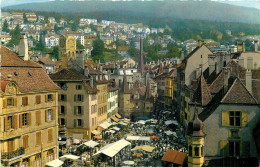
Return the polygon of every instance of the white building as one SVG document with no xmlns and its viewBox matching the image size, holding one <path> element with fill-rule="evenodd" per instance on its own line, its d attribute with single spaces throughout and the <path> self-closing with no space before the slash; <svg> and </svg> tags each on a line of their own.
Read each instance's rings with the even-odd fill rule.
<svg viewBox="0 0 260 167">
<path fill-rule="evenodd" d="M 59 36 L 56 34 L 46 34 L 44 38 L 44 43 L 45 41 L 46 48 L 51 48 L 55 46 L 58 46 L 59 42 Z"/>
<path fill-rule="evenodd" d="M 118 89 L 110 86 L 108 88 L 107 103 L 107 116 L 109 120 L 112 116 L 114 116 L 118 111 Z"/>
</svg>

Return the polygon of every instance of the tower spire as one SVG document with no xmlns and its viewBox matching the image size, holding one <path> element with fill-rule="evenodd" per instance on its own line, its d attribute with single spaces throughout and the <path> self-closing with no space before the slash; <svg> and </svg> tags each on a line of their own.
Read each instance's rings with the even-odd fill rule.
<svg viewBox="0 0 260 167">
<path fill-rule="evenodd" d="M 140 35 L 140 52 L 139 59 L 138 68 L 138 72 L 142 73 L 140 74 L 143 75 L 144 73 L 143 58 L 143 41 Z"/>
</svg>

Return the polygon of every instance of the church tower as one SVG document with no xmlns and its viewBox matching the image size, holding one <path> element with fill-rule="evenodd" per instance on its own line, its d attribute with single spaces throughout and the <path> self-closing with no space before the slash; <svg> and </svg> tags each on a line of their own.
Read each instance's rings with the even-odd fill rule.
<svg viewBox="0 0 260 167">
<path fill-rule="evenodd" d="M 203 165 L 204 161 L 204 134 L 202 130 L 203 130 L 203 124 L 201 120 L 199 119 L 197 111 L 196 110 L 194 117 L 188 124 L 188 163 L 188 167 L 200 167 Z"/>
<path fill-rule="evenodd" d="M 138 72 L 141 73 L 142 76 L 144 73 L 143 57 L 143 41 L 141 37 L 140 40 L 140 52 L 138 66 Z"/>
<path fill-rule="evenodd" d="M 123 84 L 119 86 L 121 87 L 119 94 L 119 113 L 125 117 L 128 118 L 130 118 L 130 111 L 131 105 L 130 101 L 131 95 L 127 81 L 126 74 L 124 70 Z"/>
<path fill-rule="evenodd" d="M 66 68 L 68 67 L 68 63 L 70 59 L 75 60 L 76 60 L 76 40 L 74 36 L 70 35 L 65 35 L 67 36 L 61 35 L 59 41 L 59 59 L 61 62 L 61 69 Z"/>
</svg>

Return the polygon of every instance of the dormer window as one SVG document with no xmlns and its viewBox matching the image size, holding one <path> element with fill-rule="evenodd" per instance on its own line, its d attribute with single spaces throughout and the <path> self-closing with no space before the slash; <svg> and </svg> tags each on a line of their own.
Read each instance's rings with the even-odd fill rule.
<svg viewBox="0 0 260 167">
<path fill-rule="evenodd" d="M 32 73 L 30 72 L 27 73 L 29 74 L 27 75 L 32 76 Z"/>
</svg>

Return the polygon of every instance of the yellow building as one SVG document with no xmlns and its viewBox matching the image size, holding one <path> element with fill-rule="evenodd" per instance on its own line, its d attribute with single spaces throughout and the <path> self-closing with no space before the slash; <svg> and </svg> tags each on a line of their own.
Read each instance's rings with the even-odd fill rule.
<svg viewBox="0 0 260 167">
<path fill-rule="evenodd" d="M 61 87 L 61 90 L 59 90 L 59 120 L 60 130 L 66 127 L 68 135 L 73 137 L 75 139 L 84 139 L 91 140 L 91 132 L 98 126 L 97 97 L 97 89 L 92 78 L 89 78 L 73 69 L 66 68 L 50 76 L 55 83 Z"/>
<path fill-rule="evenodd" d="M 16 54 L 4 47 L 1 47 L 0 53 L 2 57 L 1 66 L 1 70 L 2 78 L 1 76 L 0 103 L 0 142 L 1 162 L 3 166 L 44 166 L 44 164 L 54 159 L 58 158 L 58 134 L 57 109 L 58 105 L 57 94 L 59 87 L 54 84 L 45 72 L 40 65 L 28 60 L 26 61 L 18 57 Z"/>
<path fill-rule="evenodd" d="M 59 41 L 59 59 L 61 62 L 61 68 L 67 68 L 68 66 L 68 62 L 70 59 L 75 60 L 76 60 L 76 40 L 74 36 L 70 35 L 61 35 Z"/>
<path fill-rule="evenodd" d="M 177 70 L 172 70 L 165 78 L 165 106 L 171 108 L 169 107 L 173 107 L 176 103 L 174 102 L 177 100 L 175 100 L 177 88 L 177 84 L 176 80 L 177 76 Z"/>
<path fill-rule="evenodd" d="M 98 90 L 97 97 L 98 95 L 98 124 L 99 124 L 107 120 L 107 91 L 108 93 L 107 88 L 108 81 L 106 80 L 95 80 L 95 83 Z"/>
</svg>

